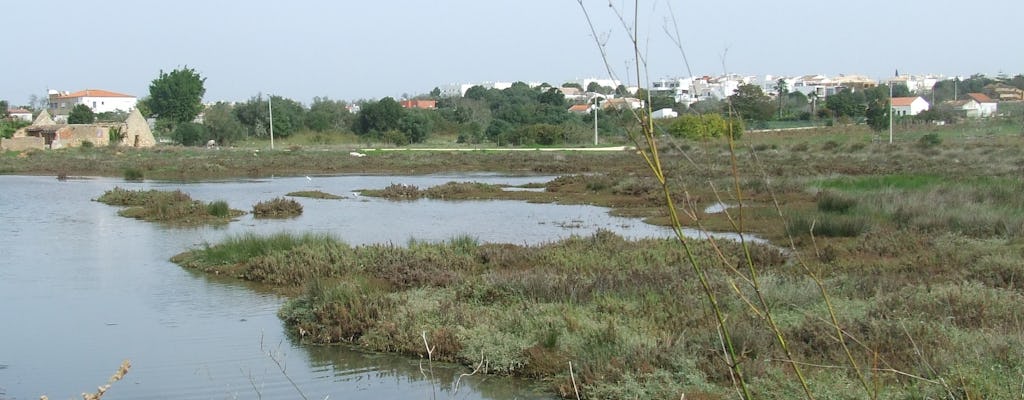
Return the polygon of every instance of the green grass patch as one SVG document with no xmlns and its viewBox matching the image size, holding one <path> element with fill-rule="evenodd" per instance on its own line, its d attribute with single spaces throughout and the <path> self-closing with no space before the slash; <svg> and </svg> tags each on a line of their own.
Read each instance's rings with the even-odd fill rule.
<svg viewBox="0 0 1024 400">
<path fill-rule="evenodd" d="M 297 197 L 311 198 L 318 199 L 345 199 L 346 197 L 323 192 L 318 190 L 314 191 L 297 191 L 288 193 L 286 196 Z"/>
<path fill-rule="evenodd" d="M 867 176 L 847 177 L 824 180 L 818 182 L 813 185 L 818 187 L 843 191 L 876 191 L 886 189 L 897 189 L 906 190 L 919 189 L 936 185 L 944 181 L 945 178 L 935 175 L 896 174 L 892 175 L 883 175 Z"/>
</svg>

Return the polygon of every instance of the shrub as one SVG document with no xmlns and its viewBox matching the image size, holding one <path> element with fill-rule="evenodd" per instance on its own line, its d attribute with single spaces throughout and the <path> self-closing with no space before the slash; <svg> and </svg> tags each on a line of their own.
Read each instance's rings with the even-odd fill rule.
<svg viewBox="0 0 1024 400">
<path fill-rule="evenodd" d="M 207 213 L 212 216 L 222 218 L 230 216 L 230 209 L 226 201 L 215 201 L 207 204 Z"/>
<path fill-rule="evenodd" d="M 917 143 L 919 147 L 926 148 L 934 147 L 940 145 L 942 142 L 941 138 L 935 133 L 930 133 L 924 135 L 918 139 Z"/>
<path fill-rule="evenodd" d="M 856 237 L 866 232 L 870 226 L 867 217 L 861 216 L 848 216 L 822 215 L 801 215 L 791 218 L 787 221 L 786 230 L 787 234 L 797 237 L 811 235 L 813 227 L 813 235 L 823 237 Z"/>
<path fill-rule="evenodd" d="M 413 185 L 397 184 L 391 184 L 380 193 L 382 197 L 390 199 L 416 199 L 420 197 L 420 191 L 417 186 Z"/>
<path fill-rule="evenodd" d="M 124 179 L 128 181 L 140 181 L 144 179 L 144 175 L 142 171 L 134 168 L 128 168 L 124 170 Z"/>
<path fill-rule="evenodd" d="M 852 209 L 858 202 L 854 199 L 832 191 L 824 191 L 817 194 L 817 207 L 819 211 L 837 213 L 846 213 Z"/>
<path fill-rule="evenodd" d="M 253 207 L 253 215 L 257 218 L 284 218 L 297 216 L 302 214 L 302 205 L 295 200 L 282 198 L 276 198 L 271 200 L 257 203 Z"/>
</svg>

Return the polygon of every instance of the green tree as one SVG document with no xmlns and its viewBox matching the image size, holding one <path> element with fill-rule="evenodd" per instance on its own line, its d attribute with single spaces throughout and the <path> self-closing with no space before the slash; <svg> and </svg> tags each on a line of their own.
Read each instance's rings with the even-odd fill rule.
<svg viewBox="0 0 1024 400">
<path fill-rule="evenodd" d="M 424 141 L 427 137 L 432 128 L 432 124 L 426 113 L 431 111 L 425 110 L 406 110 L 398 121 L 399 130 L 405 135 L 408 143 L 419 143 Z"/>
<path fill-rule="evenodd" d="M 204 114 L 203 125 L 207 132 L 209 138 L 216 141 L 219 145 L 227 145 L 240 139 L 245 136 L 245 128 L 238 119 L 231 104 L 223 102 L 219 102 L 206 109 Z"/>
<path fill-rule="evenodd" d="M 153 114 L 149 105 L 149 97 L 144 97 L 139 99 L 136 104 L 136 108 L 144 118 L 150 118 Z"/>
<path fill-rule="evenodd" d="M 263 138 L 269 137 L 269 104 L 261 95 L 252 97 L 245 103 L 236 104 L 233 108 L 234 114 L 245 130 L 250 137 Z"/>
<path fill-rule="evenodd" d="M 587 85 L 586 92 L 598 93 L 602 94 L 607 95 L 614 93 L 614 89 L 610 87 L 603 86 L 596 82 L 591 82 Z"/>
<path fill-rule="evenodd" d="M 303 127 L 306 111 L 303 105 L 297 101 L 279 96 L 270 96 L 270 98 L 273 115 L 272 122 L 274 135 L 280 138 L 287 137 L 293 134 Z"/>
<path fill-rule="evenodd" d="M 742 118 L 747 120 L 762 121 L 771 119 L 775 111 L 770 98 L 764 93 L 760 86 L 749 84 L 741 84 L 737 88 L 734 94 L 729 97 L 729 101 L 732 107 Z"/>
<path fill-rule="evenodd" d="M 201 77 L 195 70 L 187 67 L 181 69 L 177 69 L 167 73 L 161 70 L 158 78 L 154 79 L 149 87 L 149 97 L 146 102 L 151 112 L 159 119 L 169 121 L 171 125 L 192 121 L 203 109 L 202 99 L 205 93 L 205 78 Z"/>
<path fill-rule="evenodd" d="M 205 127 L 201 124 L 190 122 L 177 124 L 172 133 L 172 139 L 181 144 L 187 146 L 193 146 L 204 143 L 206 142 L 207 134 Z"/>
<path fill-rule="evenodd" d="M 865 113 L 868 125 L 875 131 L 878 132 L 885 130 L 889 127 L 890 119 L 890 99 L 886 98 L 875 98 L 868 103 Z"/>
<path fill-rule="evenodd" d="M 776 96 L 778 100 L 778 119 L 782 121 L 783 117 L 784 101 L 789 93 L 788 86 L 786 82 L 782 77 L 776 83 L 775 88 L 776 92 Z"/>
<path fill-rule="evenodd" d="M 864 115 L 864 94 L 860 92 L 854 92 L 846 88 L 840 92 L 827 97 L 826 102 L 826 107 L 832 111 L 834 117 L 838 118 L 843 117 L 856 117 Z"/>
<path fill-rule="evenodd" d="M 668 108 L 674 109 L 676 106 L 676 102 L 674 97 L 670 95 L 653 95 L 650 99 L 650 106 L 651 110 L 659 110 L 663 109 Z"/>
<path fill-rule="evenodd" d="M 696 140 L 722 137 L 731 133 L 735 140 L 742 136 L 743 129 L 742 124 L 735 120 L 730 120 L 717 113 L 703 115 L 693 114 L 685 114 L 673 119 L 667 123 L 666 130 L 672 136 L 692 139 Z"/>
<path fill-rule="evenodd" d="M 403 116 L 405 111 L 397 101 L 390 97 L 386 97 L 376 102 L 368 102 L 363 105 L 355 120 L 354 129 L 355 133 L 361 135 L 365 135 L 375 132 L 379 134 L 389 131 L 399 129 L 399 122 Z"/>
<path fill-rule="evenodd" d="M 10 107 L 8 101 L 4 100 L 0 100 L 0 119 L 6 119 L 9 115 L 9 109 Z"/>
<path fill-rule="evenodd" d="M 69 124 L 90 124 L 95 122 L 96 117 L 92 110 L 87 106 L 83 104 L 75 105 L 70 112 L 67 120 Z"/>
<path fill-rule="evenodd" d="M 305 121 L 307 128 L 318 132 L 337 131 L 343 131 L 351 124 L 352 114 L 348 111 L 346 102 L 330 100 L 328 97 L 315 97 L 307 113 Z"/>
</svg>

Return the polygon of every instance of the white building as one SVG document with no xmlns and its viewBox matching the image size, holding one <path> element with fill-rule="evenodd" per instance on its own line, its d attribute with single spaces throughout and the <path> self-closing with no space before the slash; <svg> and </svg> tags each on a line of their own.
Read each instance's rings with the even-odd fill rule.
<svg viewBox="0 0 1024 400">
<path fill-rule="evenodd" d="M 25 109 L 20 108 L 16 109 L 9 109 L 8 112 L 9 117 L 13 120 L 18 120 L 28 122 L 32 122 L 32 112 Z"/>
<path fill-rule="evenodd" d="M 911 116 L 919 114 L 921 112 L 929 109 L 929 105 L 927 101 L 918 95 L 917 97 L 896 97 L 891 99 L 892 110 L 894 116 Z"/>
<path fill-rule="evenodd" d="M 70 113 L 71 109 L 80 104 L 88 106 L 95 113 L 113 112 L 118 111 L 129 112 L 135 108 L 137 104 L 137 97 L 105 90 L 93 89 L 88 89 L 72 93 L 53 90 L 49 90 L 49 110 L 52 115 L 66 115 Z"/>
<path fill-rule="evenodd" d="M 979 117 L 986 118 L 995 115 L 997 111 L 998 103 L 983 93 L 968 93 L 967 96 L 976 101 L 979 105 Z"/>
<path fill-rule="evenodd" d="M 653 119 L 663 119 L 674 118 L 678 117 L 678 113 L 670 108 L 664 108 L 659 110 L 652 112 L 651 117 Z"/>
</svg>

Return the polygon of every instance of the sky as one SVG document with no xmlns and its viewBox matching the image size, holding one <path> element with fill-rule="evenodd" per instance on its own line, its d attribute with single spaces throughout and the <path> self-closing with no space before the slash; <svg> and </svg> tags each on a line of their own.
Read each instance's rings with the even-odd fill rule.
<svg viewBox="0 0 1024 400">
<path fill-rule="evenodd" d="M 628 38 L 633 26 L 632 0 L 582 0 L 597 32 L 596 42 L 578 0 L 330 0 L 248 1 L 50 0 L 43 5 L 24 1 L 3 6 L 2 28 L 7 37 L 0 61 L 0 98 L 14 105 L 27 104 L 31 95 L 44 97 L 48 89 L 64 90 L 103 89 L 145 98 L 150 83 L 162 72 L 191 67 L 206 79 L 204 101 L 243 101 L 264 92 L 309 104 L 315 96 L 348 101 L 423 94 L 440 85 L 497 81 L 546 82 L 555 85 L 584 78 L 609 76 L 597 42 L 602 42 L 613 74 L 625 83 L 637 85 L 635 58 Z M 1023 0 L 775 0 L 640 0 L 637 25 L 645 80 L 730 73 L 749 75 L 859 74 L 878 79 L 900 74 L 988 75 L 1024 73 L 1024 49 L 1019 42 Z M 625 16 L 625 26 L 615 13 Z"/>
</svg>

